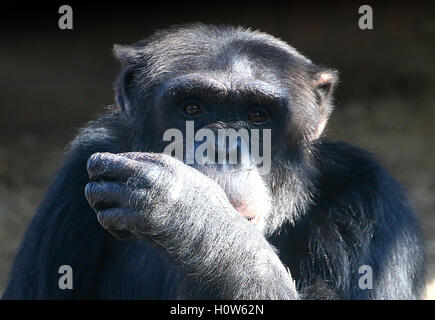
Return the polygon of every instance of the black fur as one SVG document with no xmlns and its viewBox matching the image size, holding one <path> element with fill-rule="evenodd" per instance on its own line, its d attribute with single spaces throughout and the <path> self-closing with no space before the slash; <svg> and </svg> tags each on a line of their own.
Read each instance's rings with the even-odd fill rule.
<svg viewBox="0 0 435 320">
<path fill-rule="evenodd" d="M 400 185 L 365 151 L 343 142 L 330 142 L 318 136 L 332 109 L 332 90 L 337 76 L 335 72 L 317 66 L 285 43 L 266 34 L 228 27 L 193 25 L 164 30 L 130 47 L 115 47 L 115 54 L 122 63 L 122 70 L 115 87 L 117 107 L 83 129 L 71 144 L 64 162 L 29 227 L 14 262 L 4 299 L 171 299 L 179 297 L 325 299 L 415 299 L 420 297 L 424 281 L 424 257 L 420 230 L 414 214 Z M 204 82 L 209 75 L 222 76 L 222 70 L 244 83 L 247 76 L 227 68 L 234 62 L 254 64 L 252 77 L 260 78 L 284 94 L 281 100 L 289 111 L 275 131 L 273 143 L 278 149 L 273 155 L 273 167 L 265 182 L 271 192 L 273 206 L 264 235 L 255 233 L 248 223 L 236 221 L 243 228 L 233 240 L 229 258 L 217 266 L 219 260 L 200 255 L 199 244 L 192 241 L 187 248 L 171 242 L 170 233 L 161 238 L 165 249 L 150 241 L 119 241 L 102 228 L 84 194 L 89 178 L 86 168 L 89 156 L 97 152 L 121 153 L 130 151 L 149 152 L 162 152 L 161 135 L 169 126 L 160 105 L 162 88 L 172 79 L 194 73 Z M 215 236 L 210 244 L 218 250 L 228 239 L 218 233 L 221 221 L 211 219 L 205 225 L 213 227 L 208 231 L 172 220 L 163 233 L 183 228 L 182 240 L 189 244 L 189 234 L 207 239 L 207 233 Z M 253 261 L 242 237 L 253 237 L 253 248 L 262 248 L 271 264 L 259 268 L 247 268 Z M 74 290 L 60 290 L 58 286 L 58 268 L 62 265 L 71 265 L 74 271 Z M 358 285 L 358 268 L 369 264 L 373 269 L 373 290 L 361 290 Z M 324 71 L 330 79 L 317 87 L 316 77 Z M 289 279 L 280 271 L 284 264 L 291 272 Z M 273 249 L 265 239 L 276 248 L 281 262 L 275 261 Z M 204 270 L 194 270 L 195 260 Z M 287 284 L 293 278 L 297 288 Z M 158 203 L 159 209 L 165 208 L 165 203 Z M 180 259 L 186 264 L 180 268 Z"/>
</svg>

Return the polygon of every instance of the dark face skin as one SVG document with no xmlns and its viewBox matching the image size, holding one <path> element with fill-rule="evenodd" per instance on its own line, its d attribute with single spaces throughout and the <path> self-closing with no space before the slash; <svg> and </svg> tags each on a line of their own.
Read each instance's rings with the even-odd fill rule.
<svg viewBox="0 0 435 320">
<path fill-rule="evenodd" d="M 255 129 L 271 129 L 273 137 L 271 147 L 285 147 L 285 143 L 281 143 L 288 138 L 289 130 L 288 125 L 290 121 L 289 97 L 285 91 L 259 79 L 251 75 L 242 82 L 238 80 L 232 80 L 233 74 L 225 75 L 218 74 L 212 77 L 208 75 L 194 73 L 176 78 L 160 88 L 153 111 L 158 125 L 154 128 L 160 132 L 168 128 L 178 128 L 184 132 L 187 121 L 195 121 L 195 129 L 210 128 Z"/>
<path fill-rule="evenodd" d="M 238 130 L 243 129 L 270 129 L 272 133 L 272 147 L 276 150 L 276 146 L 286 146 L 283 142 L 286 138 L 287 127 L 289 118 L 288 97 L 285 91 L 262 80 L 259 73 L 252 71 L 253 67 L 235 61 L 236 67 L 228 68 L 231 72 L 220 72 L 213 76 L 202 74 L 198 72 L 175 78 L 157 89 L 158 93 L 154 107 L 155 121 L 157 125 L 154 131 L 160 132 L 163 137 L 163 130 L 169 128 L 176 128 L 183 132 L 183 136 L 186 137 L 186 121 L 195 121 L 195 131 L 205 128 L 213 130 L 217 137 L 217 130 L 222 128 Z M 263 220 L 268 214 L 270 203 L 268 191 L 264 184 L 263 179 L 254 165 L 242 164 L 238 158 L 239 163 L 234 165 L 214 166 L 194 165 L 196 169 L 215 180 L 224 190 L 232 205 L 245 217 L 253 223 L 259 226 L 264 224 Z M 237 79 L 237 74 L 245 74 L 244 80 Z"/>
</svg>

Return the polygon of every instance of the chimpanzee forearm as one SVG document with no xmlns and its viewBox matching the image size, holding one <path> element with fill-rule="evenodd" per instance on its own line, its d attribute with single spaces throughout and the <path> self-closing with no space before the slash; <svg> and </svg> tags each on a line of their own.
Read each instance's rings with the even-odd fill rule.
<svg viewBox="0 0 435 320">
<path fill-rule="evenodd" d="M 167 250 L 172 257 L 182 265 L 189 275 L 207 289 L 211 286 L 214 292 L 218 292 L 223 295 L 217 298 L 236 299 L 294 299 L 298 297 L 291 277 L 284 267 L 272 248 L 260 232 L 234 210 L 228 202 L 224 200 L 213 203 L 202 203 L 195 211 L 188 208 L 177 208 L 173 210 L 159 213 L 163 215 L 153 221 L 152 238 Z"/>
</svg>

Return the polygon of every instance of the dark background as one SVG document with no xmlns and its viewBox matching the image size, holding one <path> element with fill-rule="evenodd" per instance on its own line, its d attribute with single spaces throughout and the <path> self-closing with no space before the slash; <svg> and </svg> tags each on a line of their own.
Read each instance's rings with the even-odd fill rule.
<svg viewBox="0 0 435 320">
<path fill-rule="evenodd" d="M 429 2 L 390 2 L 379 4 L 372 2 L 319 2 L 307 1 L 295 2 L 252 1 L 248 2 L 204 1 L 200 3 L 158 1 L 158 5 L 148 6 L 126 1 L 115 4 L 101 3 L 86 6 L 75 1 L 61 2 L 50 4 L 31 4 L 3 1 L 0 5 L 0 293 L 3 288 L 13 255 L 27 225 L 60 162 L 65 147 L 80 126 L 104 111 L 104 107 L 113 103 L 112 85 L 119 68 L 111 53 L 113 43 L 129 44 L 149 35 L 155 30 L 174 24 L 197 22 L 241 25 L 268 32 L 287 41 L 315 62 L 339 69 L 341 81 L 336 92 L 336 109 L 327 128 L 327 137 L 353 142 L 375 152 L 379 159 L 408 189 L 422 222 L 427 239 L 429 298 L 435 298 L 435 168 L 434 164 L 435 148 L 435 60 L 435 6 Z M 61 31 L 58 27 L 58 7 L 63 4 L 71 4 L 74 14 L 74 30 Z M 364 4 L 371 4 L 374 15 L 374 30 L 360 30 L 358 26 L 358 7 Z"/>
</svg>

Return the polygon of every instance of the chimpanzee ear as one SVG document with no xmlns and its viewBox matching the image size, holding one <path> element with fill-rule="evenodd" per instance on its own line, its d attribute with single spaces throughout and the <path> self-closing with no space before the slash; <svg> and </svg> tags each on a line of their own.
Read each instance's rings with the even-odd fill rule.
<svg viewBox="0 0 435 320">
<path fill-rule="evenodd" d="M 311 139 L 316 139 L 320 137 L 325 127 L 333 108 L 332 103 L 332 97 L 335 86 L 338 80 L 338 72 L 334 70 L 323 68 L 318 68 L 314 73 L 312 78 L 312 82 L 313 90 L 315 94 L 319 112 L 319 118 L 317 122 L 317 127 L 314 133 L 312 134 Z"/>
<path fill-rule="evenodd" d="M 129 93 L 131 88 L 134 77 L 134 72 L 135 66 L 139 59 L 139 53 L 137 49 L 131 46 L 126 46 L 114 44 L 113 51 L 115 57 L 120 61 L 122 67 L 119 75 L 115 83 L 114 89 L 115 91 L 115 100 L 118 107 L 125 115 L 130 116 L 132 115 L 132 98 Z"/>
<path fill-rule="evenodd" d="M 115 100 L 117 107 L 121 110 L 124 115 L 131 116 L 132 114 L 132 98 L 129 93 L 130 91 L 133 78 L 133 68 L 126 66 L 128 67 L 123 67 L 114 85 L 115 96 Z"/>
<path fill-rule="evenodd" d="M 325 69 L 321 69 L 315 73 L 312 82 L 314 88 L 321 96 L 325 98 L 329 98 L 332 94 L 335 87 L 335 85 L 338 79 L 338 72 L 335 70 Z"/>
</svg>

